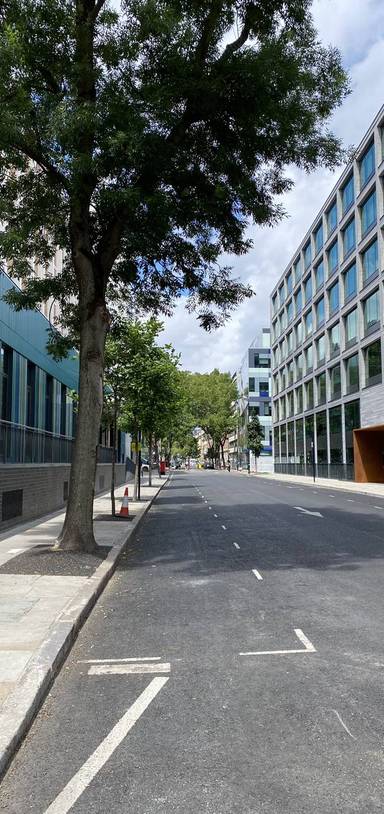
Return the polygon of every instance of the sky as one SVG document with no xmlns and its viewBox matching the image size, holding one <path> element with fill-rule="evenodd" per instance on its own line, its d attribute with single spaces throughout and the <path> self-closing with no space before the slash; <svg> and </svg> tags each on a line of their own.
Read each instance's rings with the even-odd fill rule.
<svg viewBox="0 0 384 814">
<path fill-rule="evenodd" d="M 225 325 L 211 334 L 200 328 L 195 315 L 188 314 L 180 300 L 172 316 L 164 321 L 164 330 L 160 338 L 160 342 L 170 342 L 181 355 L 181 364 L 184 369 L 206 373 L 218 366 L 219 370 L 234 372 L 254 338 L 261 332 L 261 328 L 269 326 L 269 298 L 272 290 L 340 175 L 342 167 L 334 173 L 322 168 L 310 174 L 295 169 L 290 175 L 295 181 L 295 187 L 281 199 L 288 216 L 274 229 L 250 226 L 249 232 L 255 246 L 245 257 L 230 257 L 234 276 L 251 285 L 255 293 L 254 297 L 240 305 Z M 344 66 L 349 73 L 352 91 L 330 120 L 331 129 L 343 140 L 345 146 L 357 146 L 384 102 L 384 0 L 313 0 L 313 14 L 320 38 L 325 45 L 332 44 L 340 49 Z"/>
</svg>

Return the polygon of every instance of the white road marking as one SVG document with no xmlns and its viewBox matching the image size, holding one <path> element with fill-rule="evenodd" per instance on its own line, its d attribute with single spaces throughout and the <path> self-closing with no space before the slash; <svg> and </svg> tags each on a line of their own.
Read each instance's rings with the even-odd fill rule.
<svg viewBox="0 0 384 814">
<path fill-rule="evenodd" d="M 223 530 L 227 530 L 225 525 L 222 525 Z"/>
<path fill-rule="evenodd" d="M 113 728 L 88 759 L 46 810 L 44 814 L 67 814 L 84 791 L 109 759 L 144 712 L 152 701 L 168 681 L 170 677 L 155 677 Z"/>
<path fill-rule="evenodd" d="M 335 498 L 335 496 L 331 494 L 329 494 L 328 497 Z"/>
<path fill-rule="evenodd" d="M 316 649 L 305 635 L 301 629 L 295 629 L 294 632 L 301 642 L 305 645 L 304 649 L 275 650 L 269 651 L 256 651 L 240 652 L 239 655 L 242 656 L 267 655 L 283 655 L 288 654 L 311 653 L 315 653 Z"/>
<path fill-rule="evenodd" d="M 234 542 L 233 544 L 236 549 L 239 550 L 240 550 L 240 547 L 238 543 Z"/>
<path fill-rule="evenodd" d="M 258 580 L 263 580 L 263 578 L 260 573 L 257 569 L 252 569 L 252 572 Z"/>
<path fill-rule="evenodd" d="M 350 731 L 346 725 L 343 721 L 337 710 L 333 709 L 332 711 L 335 713 L 339 721 L 343 727 L 344 729 L 351 738 L 356 741 L 357 740 L 356 738 Z"/>
<path fill-rule="evenodd" d="M 116 663 L 126 663 L 133 662 L 131 663 L 142 662 L 146 662 L 161 661 L 161 657 L 129 657 L 131 658 L 105 659 L 95 659 L 83 660 L 77 663 L 90 664 L 96 664 L 109 663 L 107 664 Z"/>
<path fill-rule="evenodd" d="M 348 502 L 355 502 L 354 499 L 347 499 Z"/>
<path fill-rule="evenodd" d="M 170 673 L 170 663 L 136 663 L 124 664 L 110 663 L 106 664 L 92 665 L 88 671 L 88 675 L 103 675 L 112 674 L 121 675 L 144 674 L 155 674 Z"/>
<path fill-rule="evenodd" d="M 204 501 L 207 505 L 208 501 L 207 500 Z"/>
<path fill-rule="evenodd" d="M 217 518 L 218 516 L 218 515 L 214 513 L 214 517 Z"/>
<path fill-rule="evenodd" d="M 301 507 L 296 506 L 292 508 L 300 511 L 305 514 L 322 518 L 324 516 L 319 512 L 313 512 Z"/>
<path fill-rule="evenodd" d="M 208 506 L 209 510 L 212 510 L 212 507 L 210 506 Z"/>
<path fill-rule="evenodd" d="M 14 554 L 23 552 L 26 549 L 22 548 L 13 548 L 8 550 L 7 553 L 10 553 Z"/>
<path fill-rule="evenodd" d="M 375 509 L 384 509 L 384 506 L 374 506 Z"/>
</svg>

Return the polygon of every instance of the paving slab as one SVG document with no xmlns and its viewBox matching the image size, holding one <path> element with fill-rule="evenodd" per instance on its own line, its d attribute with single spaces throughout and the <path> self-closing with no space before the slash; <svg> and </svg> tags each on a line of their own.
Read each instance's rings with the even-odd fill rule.
<svg viewBox="0 0 384 814">
<path fill-rule="evenodd" d="M 57 514 L 45 518 L 39 523 L 10 530 L 9 534 L 0 536 L 0 776 L 4 772 L 26 733 L 54 678 L 65 659 L 78 632 L 114 571 L 119 558 L 144 515 L 166 480 L 154 477 L 152 486 L 143 486 L 141 502 L 129 501 L 131 520 L 125 523 L 110 518 L 110 498 L 108 493 L 95 498 L 94 513 L 109 518 L 95 523 L 95 536 L 101 550 L 95 555 L 52 551 L 64 519 L 64 513 Z M 125 484 L 116 490 L 118 505 L 124 494 Z"/>
</svg>

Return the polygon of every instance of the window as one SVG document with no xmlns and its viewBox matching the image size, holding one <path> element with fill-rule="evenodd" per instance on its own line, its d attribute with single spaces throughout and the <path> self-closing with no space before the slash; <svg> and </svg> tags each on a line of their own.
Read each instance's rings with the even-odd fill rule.
<svg viewBox="0 0 384 814">
<path fill-rule="evenodd" d="M 305 282 L 304 286 L 305 298 L 305 303 L 307 304 L 310 300 L 312 296 L 312 283 L 311 276 L 309 276 Z"/>
<path fill-rule="evenodd" d="M 67 394 L 67 390 L 65 385 L 61 383 L 61 399 L 60 422 L 60 435 L 66 435 L 66 417 L 67 407 L 66 402 Z"/>
<path fill-rule="evenodd" d="M 303 419 L 295 421 L 296 450 L 296 461 L 303 465 L 304 462 L 304 424 Z M 296 409 L 296 412 L 302 412 L 302 405 L 300 410 Z M 301 400 L 302 402 L 302 395 Z"/>
<path fill-rule="evenodd" d="M 361 221 L 362 237 L 364 237 L 367 233 L 373 226 L 376 222 L 377 218 L 376 195 L 376 192 L 373 192 L 365 202 L 361 208 Z"/>
<path fill-rule="evenodd" d="M 305 356 L 306 374 L 312 372 L 313 368 L 313 349 L 312 345 L 310 345 L 306 348 L 305 352 Z"/>
<path fill-rule="evenodd" d="M 27 394 L 26 417 L 26 422 L 27 426 L 31 427 L 35 427 L 36 423 L 35 420 L 35 393 L 36 371 L 36 366 L 32 362 L 28 361 L 27 364 Z"/>
<path fill-rule="evenodd" d="M 344 275 L 344 300 L 345 302 L 352 298 L 356 294 L 357 288 L 357 272 L 356 263 L 348 268 Z"/>
<path fill-rule="evenodd" d="M 327 214 L 327 226 L 328 236 L 334 231 L 337 225 L 337 206 L 336 201 L 328 211 Z"/>
<path fill-rule="evenodd" d="M 249 380 L 249 384 L 248 388 L 249 392 L 255 392 L 255 377 L 250 377 Z"/>
<path fill-rule="evenodd" d="M 300 345 L 302 343 L 303 339 L 303 326 L 301 320 L 296 326 L 296 347 Z"/>
<path fill-rule="evenodd" d="M 1 370 L 2 378 L 1 401 L 1 418 L 5 421 L 12 421 L 12 390 L 13 368 L 13 352 L 12 348 L 4 344 L 1 347 Z"/>
<path fill-rule="evenodd" d="M 293 304 L 292 300 L 288 303 L 287 308 L 287 324 L 291 324 L 289 323 L 292 322 L 293 318 Z"/>
<path fill-rule="evenodd" d="M 302 307 L 302 294 L 301 287 L 297 292 L 295 296 L 295 314 L 297 315 L 301 313 Z"/>
<path fill-rule="evenodd" d="M 341 395 L 341 369 L 340 364 L 336 364 L 330 371 L 330 390 L 332 399 L 339 398 Z"/>
<path fill-rule="evenodd" d="M 46 388 L 45 411 L 45 427 L 46 431 L 51 432 L 53 431 L 53 377 L 47 374 L 46 379 Z"/>
<path fill-rule="evenodd" d="M 348 257 L 355 248 L 356 244 L 355 227 L 355 219 L 353 218 L 345 228 L 342 233 L 343 241 L 343 253 L 344 259 Z"/>
<path fill-rule="evenodd" d="M 324 411 L 316 414 L 316 427 L 317 449 L 317 462 L 320 464 L 327 464 L 327 423 L 326 412 Z"/>
<path fill-rule="evenodd" d="M 330 449 L 330 462 L 333 464 L 342 463 L 342 410 L 341 406 L 330 408 L 329 413 Z"/>
<path fill-rule="evenodd" d="M 255 353 L 254 356 L 254 367 L 257 368 L 270 368 L 271 364 L 270 359 L 270 355 L 266 353 Z"/>
<path fill-rule="evenodd" d="M 338 266 L 338 244 L 336 240 L 330 248 L 327 253 L 328 259 L 328 276 L 331 276 L 336 270 Z"/>
<path fill-rule="evenodd" d="M 258 405 L 249 405 L 248 408 L 248 413 L 249 417 L 259 416 L 260 414 L 260 406 Z"/>
<path fill-rule="evenodd" d="M 366 348 L 365 353 L 365 361 L 366 383 L 367 385 L 381 383 L 381 344 L 379 339 Z"/>
<path fill-rule="evenodd" d="M 305 316 L 305 336 L 308 337 L 312 332 L 313 327 L 312 310 L 310 310 Z"/>
<path fill-rule="evenodd" d="M 317 340 L 316 344 L 316 348 L 317 366 L 319 366 L 324 363 L 325 359 L 325 336 L 324 334 Z"/>
<path fill-rule="evenodd" d="M 314 416 L 310 415 L 305 418 L 305 452 L 307 464 L 312 462 L 312 451 L 314 440 Z"/>
<path fill-rule="evenodd" d="M 269 382 L 267 381 L 260 381 L 259 386 L 259 395 L 262 397 L 268 397 L 269 395 Z"/>
<path fill-rule="evenodd" d="M 365 251 L 362 255 L 363 277 L 363 285 L 374 275 L 378 272 L 378 244 L 376 239 Z"/>
<path fill-rule="evenodd" d="M 280 415 L 281 419 L 285 419 L 286 415 L 286 408 L 285 397 L 284 397 L 280 399 Z M 283 437 L 283 426 L 281 429 L 282 439 Z"/>
<path fill-rule="evenodd" d="M 316 303 L 316 327 L 317 329 L 321 327 L 325 320 L 325 308 L 324 297 L 320 297 L 322 298 Z"/>
<path fill-rule="evenodd" d="M 364 334 L 367 335 L 377 328 L 380 321 L 380 309 L 379 292 L 378 290 L 365 300 L 363 305 L 364 317 Z"/>
<path fill-rule="evenodd" d="M 279 299 L 280 307 L 283 303 L 285 298 L 284 295 L 284 284 L 282 284 L 279 289 Z"/>
<path fill-rule="evenodd" d="M 315 270 L 315 283 L 316 291 L 318 291 L 320 287 L 324 282 L 324 264 L 322 260 L 318 265 Z"/>
<path fill-rule="evenodd" d="M 328 293 L 329 301 L 329 313 L 332 314 L 339 309 L 339 283 L 337 282 L 330 288 Z"/>
<path fill-rule="evenodd" d="M 306 408 L 307 410 L 312 408 L 314 403 L 313 386 L 313 378 L 306 383 L 305 388 Z"/>
<path fill-rule="evenodd" d="M 293 350 L 293 334 L 291 330 L 287 335 L 287 354 L 289 355 Z"/>
<path fill-rule="evenodd" d="M 304 268 L 305 270 L 310 266 L 312 257 L 311 256 L 311 245 L 309 241 L 308 243 L 304 249 Z"/>
<path fill-rule="evenodd" d="M 296 413 L 301 413 L 303 410 L 303 397 L 302 388 L 300 385 L 300 387 L 296 389 L 295 393 L 296 399 Z"/>
<path fill-rule="evenodd" d="M 355 392 L 359 389 L 359 364 L 358 355 L 357 353 L 347 359 L 346 364 L 346 389 L 347 394 Z"/>
<path fill-rule="evenodd" d="M 287 394 L 287 416 L 292 416 L 294 411 L 293 406 L 293 392 L 291 392 Z M 288 427 L 290 426 L 289 424 Z"/>
<path fill-rule="evenodd" d="M 375 171 L 375 158 L 374 143 L 372 143 L 363 156 L 360 162 L 360 178 L 361 188 L 363 188 L 373 175 Z"/>
<path fill-rule="evenodd" d="M 354 308 L 345 318 L 345 336 L 346 346 L 355 343 L 357 341 L 358 331 L 358 315 L 357 308 Z"/>
<path fill-rule="evenodd" d="M 273 394 L 276 395 L 278 394 L 279 390 L 279 386 L 278 375 L 276 374 L 273 379 Z"/>
<path fill-rule="evenodd" d="M 295 283 L 296 285 L 301 278 L 302 274 L 301 260 L 300 257 L 299 257 L 294 264 L 294 271 Z"/>
<path fill-rule="evenodd" d="M 318 405 L 322 404 L 326 402 L 326 373 L 324 372 L 317 377 L 317 403 Z"/>
<path fill-rule="evenodd" d="M 359 400 L 346 403 L 344 407 L 345 421 L 346 449 L 346 460 L 347 464 L 353 464 L 354 460 L 353 430 L 360 428 L 360 404 Z"/>
<path fill-rule="evenodd" d="M 315 232 L 314 238 L 315 242 L 315 254 L 318 254 L 323 245 L 324 240 L 323 239 L 323 226 L 321 222 Z"/>
<path fill-rule="evenodd" d="M 292 272 L 289 272 L 286 279 L 287 290 L 288 296 L 292 291 L 293 283 L 293 279 Z"/>
<path fill-rule="evenodd" d="M 272 309 L 274 314 L 275 314 L 278 306 L 277 295 L 275 295 L 272 299 Z"/>
<path fill-rule="evenodd" d="M 285 330 L 286 328 L 286 311 L 284 310 L 281 315 L 280 320 L 280 326 L 281 332 Z"/>
<path fill-rule="evenodd" d="M 296 380 L 300 380 L 303 376 L 303 355 L 301 352 L 296 358 L 295 363 L 296 361 Z"/>
<path fill-rule="evenodd" d="M 340 350 L 340 332 L 339 323 L 337 323 L 330 329 L 329 334 L 330 356 L 332 357 L 337 354 Z"/>
<path fill-rule="evenodd" d="M 354 200 L 354 179 L 352 175 L 346 183 L 342 189 L 342 210 L 344 216 L 353 204 Z"/>
<path fill-rule="evenodd" d="M 287 369 L 287 376 L 288 380 L 287 385 L 288 387 L 293 384 L 294 378 L 293 363 L 292 361 L 288 364 Z"/>
</svg>

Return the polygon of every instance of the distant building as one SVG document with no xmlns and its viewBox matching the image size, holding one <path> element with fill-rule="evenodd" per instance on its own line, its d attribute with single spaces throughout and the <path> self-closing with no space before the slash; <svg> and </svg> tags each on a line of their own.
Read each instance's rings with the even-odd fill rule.
<svg viewBox="0 0 384 814">
<path fill-rule="evenodd" d="M 272 340 L 274 450 L 275 470 L 283 472 L 312 475 L 312 454 L 319 476 L 384 482 L 384 396 L 383 373 L 384 256 L 383 245 L 384 207 L 384 106 L 376 118 L 291 259 L 272 293 Z"/>
<path fill-rule="evenodd" d="M 248 452 L 247 431 L 247 426 L 250 419 L 253 415 L 258 415 L 264 434 L 264 446 L 257 467 L 259 469 L 271 469 L 272 459 L 272 429 L 271 406 L 271 365 L 270 328 L 263 328 L 260 339 L 256 339 L 248 349 L 236 374 L 236 380 L 239 396 L 236 407 L 237 417 L 237 430 L 229 437 L 229 456 L 232 467 L 256 469 L 256 464 L 253 454 Z"/>
</svg>

